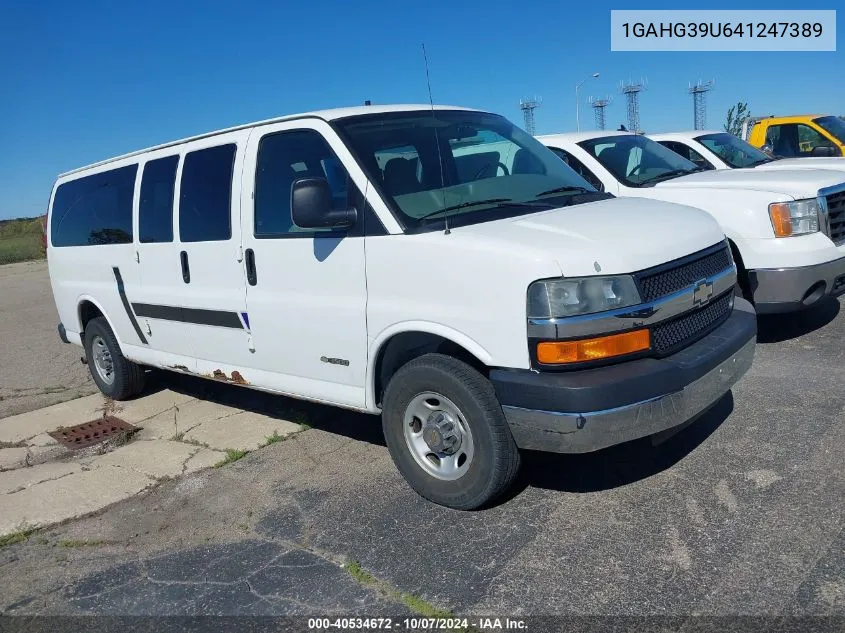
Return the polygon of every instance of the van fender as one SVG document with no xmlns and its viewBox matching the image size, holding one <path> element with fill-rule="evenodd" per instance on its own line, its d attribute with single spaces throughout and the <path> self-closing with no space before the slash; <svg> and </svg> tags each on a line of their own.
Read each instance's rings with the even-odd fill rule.
<svg viewBox="0 0 845 633">
<path fill-rule="evenodd" d="M 381 331 L 372 341 L 369 347 L 366 375 L 366 398 L 367 410 L 378 413 L 380 409 L 376 408 L 375 385 L 375 368 L 377 360 L 384 346 L 393 336 L 407 332 L 421 332 L 436 335 L 448 340 L 464 348 L 485 365 L 492 365 L 492 355 L 480 344 L 470 337 L 459 331 L 435 322 L 421 321 L 403 321 L 391 325 Z"/>
<path fill-rule="evenodd" d="M 76 311 L 77 321 L 76 326 L 77 326 L 81 341 L 84 347 L 84 335 L 80 310 L 82 303 L 87 301 L 93 304 L 99 311 L 106 320 L 114 335 L 122 351 L 124 350 L 124 344 L 117 329 L 115 327 L 111 318 L 100 302 L 93 297 L 87 294 L 82 294 L 77 299 L 77 304 Z"/>
</svg>

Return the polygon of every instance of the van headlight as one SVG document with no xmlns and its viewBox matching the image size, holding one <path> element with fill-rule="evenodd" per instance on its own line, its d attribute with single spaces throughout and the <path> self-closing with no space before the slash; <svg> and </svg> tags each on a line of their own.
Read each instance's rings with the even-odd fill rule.
<svg viewBox="0 0 845 633">
<path fill-rule="evenodd" d="M 594 313 L 636 305 L 642 302 L 634 278 L 626 274 L 621 276 L 595 277 L 558 279 L 536 281 L 529 286 L 527 298 L 527 315 L 529 319 L 559 318 Z"/>
<path fill-rule="evenodd" d="M 776 237 L 784 237 L 810 234 L 820 230 L 820 218 L 822 211 L 818 198 L 813 198 L 788 202 L 774 203 L 769 205 L 769 212 L 772 225 Z"/>
</svg>

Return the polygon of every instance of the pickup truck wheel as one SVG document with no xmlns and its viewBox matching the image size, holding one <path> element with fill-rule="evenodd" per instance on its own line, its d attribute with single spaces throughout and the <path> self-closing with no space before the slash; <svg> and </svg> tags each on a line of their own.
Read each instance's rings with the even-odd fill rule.
<svg viewBox="0 0 845 633">
<path fill-rule="evenodd" d="M 417 493 L 434 503 L 461 510 L 476 509 L 496 499 L 511 486 L 519 470 L 520 456 L 491 383 L 475 369 L 457 359 L 439 354 L 426 354 L 402 366 L 391 379 L 385 392 L 382 420 L 385 438 L 390 453 L 399 471 Z"/>
<path fill-rule="evenodd" d="M 115 336 L 105 318 L 97 316 L 87 324 L 84 331 L 84 344 L 87 362 L 93 380 L 103 394 L 115 400 L 123 400 L 133 397 L 143 390 L 145 379 L 145 373 L 142 367 L 128 360 L 123 356 Z"/>
</svg>

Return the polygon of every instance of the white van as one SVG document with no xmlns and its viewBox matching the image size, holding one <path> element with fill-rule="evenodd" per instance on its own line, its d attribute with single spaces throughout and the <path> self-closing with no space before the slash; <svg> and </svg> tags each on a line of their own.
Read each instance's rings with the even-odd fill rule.
<svg viewBox="0 0 845 633">
<path fill-rule="evenodd" d="M 84 346 L 93 379 L 104 394 L 120 400 L 140 392 L 146 367 L 163 368 L 381 415 L 387 445 L 400 471 L 421 496 L 454 508 L 473 509 L 498 497 L 515 478 L 522 448 L 567 452 L 589 451 L 674 428 L 709 408 L 747 371 L 754 354 L 757 325 L 752 307 L 733 293 L 736 271 L 722 229 L 703 211 L 654 201 L 618 200 L 596 191 L 541 144 L 500 116 L 473 110 L 419 106 L 367 107 L 325 111 L 274 119 L 170 143 L 60 175 L 51 196 L 49 266 L 63 340 Z"/>
<path fill-rule="evenodd" d="M 739 270 L 738 291 L 753 301 L 758 314 L 793 312 L 813 306 L 826 297 L 845 293 L 845 172 L 817 169 L 770 170 L 752 169 L 708 170 L 645 136 L 624 132 L 595 131 L 537 137 L 597 188 L 619 196 L 654 199 L 695 206 L 712 214 L 719 222 L 730 241 Z"/>
</svg>

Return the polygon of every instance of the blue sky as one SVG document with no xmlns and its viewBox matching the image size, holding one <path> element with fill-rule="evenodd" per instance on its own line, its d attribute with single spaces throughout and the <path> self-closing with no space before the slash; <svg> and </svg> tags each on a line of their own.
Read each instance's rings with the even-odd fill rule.
<svg viewBox="0 0 845 633">
<path fill-rule="evenodd" d="M 176 138 L 272 116 L 343 105 L 428 101 L 420 42 L 427 44 L 434 101 L 490 109 L 521 123 L 520 98 L 541 95 L 544 103 L 536 114 L 538 134 L 575 129 L 574 83 L 596 71 L 602 74 L 581 88 L 581 125 L 593 126 L 587 96 L 615 95 L 608 112 L 608 128 L 625 121 L 624 100 L 616 93 L 620 80 L 647 78 L 649 87 L 641 96 L 641 121 L 647 132 L 692 127 L 692 106 L 687 91 L 689 81 L 716 79 L 716 88 L 708 100 L 708 124 L 720 126 L 728 106 L 739 100 L 748 101 L 754 114 L 821 112 L 845 114 L 845 49 L 840 35 L 838 53 L 631 53 L 610 51 L 610 9 L 631 8 L 634 3 L 570 2 L 563 0 L 449 2 L 438 0 L 415 2 L 373 0 L 308 2 L 169 2 L 149 0 L 141 2 L 6 3 L 0 10 L 0 218 L 36 215 L 44 211 L 55 174 L 95 161 Z M 799 2 L 747 0 L 744 4 L 716 1 L 684 4 L 684 8 L 803 8 Z M 812 9 L 839 8 L 837 30 L 844 33 L 845 8 L 838 0 L 818 0 Z M 679 3 L 654 1 L 640 4 L 647 9 L 677 8 Z"/>
</svg>

